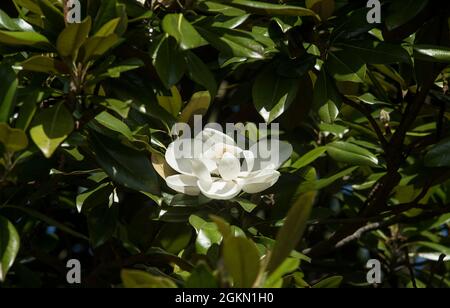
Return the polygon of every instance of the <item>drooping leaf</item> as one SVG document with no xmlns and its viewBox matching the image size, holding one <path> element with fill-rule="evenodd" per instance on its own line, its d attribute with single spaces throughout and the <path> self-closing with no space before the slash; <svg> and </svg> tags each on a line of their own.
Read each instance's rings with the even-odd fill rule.
<svg viewBox="0 0 450 308">
<path fill-rule="evenodd" d="M 290 255 L 302 238 L 307 225 L 307 220 L 308 220 L 315 201 L 316 192 L 308 192 L 303 194 L 302 194 L 297 198 L 289 211 L 282 227 L 278 232 L 268 267 L 269 272 L 275 271 L 286 259 Z"/>
</svg>

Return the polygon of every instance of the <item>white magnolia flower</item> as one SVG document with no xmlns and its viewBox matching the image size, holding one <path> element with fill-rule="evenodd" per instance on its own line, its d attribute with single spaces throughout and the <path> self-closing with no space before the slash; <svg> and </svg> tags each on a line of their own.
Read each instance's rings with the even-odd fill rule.
<svg viewBox="0 0 450 308">
<path fill-rule="evenodd" d="M 273 143 L 267 139 L 254 144 L 248 151 L 238 147 L 234 140 L 228 136 L 216 130 L 210 129 L 205 129 L 193 139 L 179 139 L 170 144 L 166 152 L 165 158 L 167 162 L 178 174 L 166 178 L 167 185 L 176 191 L 187 195 L 196 196 L 202 194 L 210 199 L 223 200 L 229 200 L 239 195 L 242 191 L 252 194 L 261 192 L 271 187 L 278 181 L 280 174 L 277 170 L 292 154 L 292 146 L 285 142 Z"/>
</svg>

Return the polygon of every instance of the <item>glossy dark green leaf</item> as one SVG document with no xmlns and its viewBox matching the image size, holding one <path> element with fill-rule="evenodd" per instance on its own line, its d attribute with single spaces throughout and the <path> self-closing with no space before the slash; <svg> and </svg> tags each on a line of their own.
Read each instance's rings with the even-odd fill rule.
<svg viewBox="0 0 450 308">
<path fill-rule="evenodd" d="M 441 46 L 425 45 L 414 45 L 415 58 L 421 60 L 435 62 L 450 63 L 450 48 Z"/>
<path fill-rule="evenodd" d="M 200 35 L 190 23 L 185 18 L 182 14 L 169 14 L 164 17 L 162 23 L 162 27 L 165 32 L 176 39 L 182 49 L 184 50 L 196 48 L 206 44 L 207 43 Z"/>
<path fill-rule="evenodd" d="M 13 46 L 30 46 L 40 48 L 50 48 L 50 43 L 46 37 L 38 33 L 34 32 L 5 31 L 0 30 L 0 43 Z"/>
<path fill-rule="evenodd" d="M 41 0 L 37 2 L 42 12 L 43 16 L 45 16 L 44 23 L 48 28 L 54 30 L 59 31 L 59 29 L 63 29 L 65 25 L 65 23 L 63 11 L 56 7 L 54 3 L 54 1 L 48 0 Z"/>
<path fill-rule="evenodd" d="M 258 59 L 263 59 L 265 56 L 265 48 L 253 38 L 252 35 L 243 31 L 219 28 L 209 28 L 208 30 L 198 27 L 197 30 L 209 43 L 225 55 Z"/>
<path fill-rule="evenodd" d="M 231 0 L 226 2 L 229 5 L 248 10 L 254 13 L 268 15 L 275 15 L 298 16 L 312 16 L 320 19 L 317 14 L 313 11 L 300 6 L 286 5 L 269 3 L 269 2 L 256 1 L 242 0 Z"/>
<path fill-rule="evenodd" d="M 327 68 L 329 73 L 338 81 L 348 81 L 353 82 L 364 83 L 366 75 L 367 68 L 365 62 L 358 54 L 347 51 L 337 51 L 329 53 L 327 64 Z"/>
<path fill-rule="evenodd" d="M 275 68 L 269 68 L 258 75 L 253 86 L 252 95 L 253 93 L 253 101 L 256 108 L 259 113 L 264 119 L 265 121 L 269 123 L 273 121 L 283 114 L 289 107 L 296 97 L 299 90 L 299 81 L 296 79 L 290 79 L 278 75 Z"/>
<path fill-rule="evenodd" d="M 14 263 L 20 247 L 20 238 L 18 233 L 16 229 L 12 223 L 4 217 L 0 216 L 0 280 L 1 282 L 5 281 L 7 273 Z"/>
<path fill-rule="evenodd" d="M 153 63 L 160 78 L 164 85 L 169 89 L 173 87 L 183 76 L 185 72 L 186 68 L 186 64 L 183 56 L 174 38 L 170 37 L 165 37 L 160 43 L 155 52 L 153 56 Z"/>
<path fill-rule="evenodd" d="M 378 166 L 378 160 L 374 154 L 363 148 L 354 144 L 346 142 L 339 141 L 327 145 L 327 151 L 330 156 L 335 160 L 339 162 L 347 163 L 353 165 L 366 165 L 376 167 Z"/>
<path fill-rule="evenodd" d="M 428 4 L 428 0 L 408 0 L 398 1 L 398 0 L 392 2 L 389 7 L 387 16 L 385 18 L 385 22 L 388 29 L 392 30 L 402 26 L 419 14 Z"/>
<path fill-rule="evenodd" d="M 340 97 L 331 81 L 327 75 L 324 68 L 320 72 L 314 88 L 314 105 L 317 110 L 321 120 L 327 123 L 333 123 L 339 115 L 338 105 L 340 105 Z"/>
<path fill-rule="evenodd" d="M 185 59 L 187 71 L 188 76 L 194 81 L 207 89 L 210 93 L 211 97 L 215 97 L 217 90 L 217 83 L 214 76 L 211 71 L 205 63 L 196 55 L 192 52 L 189 51 L 185 53 Z"/>
<path fill-rule="evenodd" d="M 101 27 L 116 17 L 117 17 L 117 0 L 110 0 L 106 1 L 102 0 L 101 3 L 94 20 L 93 28 L 93 32 L 95 33 L 100 30 Z"/>
<path fill-rule="evenodd" d="M 120 143 L 119 140 L 108 137 L 92 130 L 90 136 L 91 145 L 96 153 L 96 158 L 99 164 L 106 173 L 116 182 L 128 188 L 153 194 L 158 194 L 159 190 L 158 178 L 150 162 L 150 157 L 146 153 L 135 150 Z"/>
<path fill-rule="evenodd" d="M 407 51 L 400 45 L 394 44 L 390 44 L 382 42 L 371 41 L 367 40 L 368 41 L 357 42 L 350 44 L 342 43 L 344 44 L 338 44 L 337 46 L 342 48 L 351 55 L 356 55 L 367 63 L 370 64 L 383 64 L 406 63 L 411 63 L 411 58 Z"/>
</svg>

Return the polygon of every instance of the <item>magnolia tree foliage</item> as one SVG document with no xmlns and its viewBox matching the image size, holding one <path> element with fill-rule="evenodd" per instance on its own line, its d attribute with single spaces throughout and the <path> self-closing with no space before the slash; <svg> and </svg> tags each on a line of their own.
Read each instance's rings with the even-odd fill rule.
<svg viewBox="0 0 450 308">
<path fill-rule="evenodd" d="M 385 287 L 450 287 L 449 267 L 450 175 L 450 97 L 448 91 L 450 52 L 450 4 L 446 1 L 416 0 L 407 1 L 293 0 L 278 1 L 224 0 L 78 0 L 1 0 L 0 7 L 0 287 L 65 287 L 72 281 L 86 287 L 350 287 L 373 287 L 373 282 Z M 259 123 L 280 123 L 278 137 L 292 149 L 282 161 L 261 173 L 243 174 L 236 153 L 221 144 L 213 168 L 196 167 L 187 176 L 168 152 L 176 137 L 170 133 L 174 123 L 192 124 L 195 115 L 202 115 L 205 123 L 243 123 L 249 139 L 267 137 L 270 131 L 260 129 Z M 381 264 L 382 280 L 367 280 L 367 264 Z M 67 262 L 79 266 L 82 274 L 67 280 Z"/>
</svg>

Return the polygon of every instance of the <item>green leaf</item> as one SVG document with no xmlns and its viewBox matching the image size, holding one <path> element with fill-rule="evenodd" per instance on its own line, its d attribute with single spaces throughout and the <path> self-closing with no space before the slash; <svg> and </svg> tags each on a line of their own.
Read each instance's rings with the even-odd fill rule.
<svg viewBox="0 0 450 308">
<path fill-rule="evenodd" d="M 327 145 L 327 151 L 331 158 L 339 162 L 347 163 L 353 165 L 365 165 L 374 167 L 378 167 L 378 160 L 375 155 L 363 148 L 351 143 L 339 141 Z"/>
<path fill-rule="evenodd" d="M 72 114 L 67 109 L 62 102 L 54 106 L 46 109 L 37 115 L 30 130 L 30 134 L 32 139 L 46 157 L 50 158 L 62 142 L 71 134 L 74 129 L 74 122 Z"/>
<path fill-rule="evenodd" d="M 291 79 L 283 77 L 277 74 L 276 68 L 271 67 L 262 72 L 256 79 L 252 91 L 254 104 L 259 113 L 267 123 L 270 123 L 283 114 L 289 107 L 296 97 L 299 89 L 298 90 L 299 81 L 296 79 Z"/>
<path fill-rule="evenodd" d="M 215 278 L 208 267 L 205 262 L 200 262 L 200 264 L 196 266 L 187 280 L 184 288 L 218 288 L 219 286 Z"/>
<path fill-rule="evenodd" d="M 97 122 L 113 131 L 117 132 L 121 134 L 131 141 L 135 139 L 131 130 L 122 120 L 120 120 L 112 115 L 108 112 L 104 112 L 100 113 L 95 119 Z"/>
<path fill-rule="evenodd" d="M 302 194 L 297 198 L 289 211 L 282 227 L 277 234 L 276 240 L 269 263 L 268 268 L 270 273 L 274 272 L 290 255 L 302 238 L 307 226 L 307 220 L 309 219 L 316 195 L 316 192 L 309 192 Z"/>
<path fill-rule="evenodd" d="M 304 155 L 291 166 L 293 167 L 291 168 L 300 169 L 309 165 L 319 158 L 323 154 L 327 151 L 327 147 L 319 147 L 312 150 Z"/>
<path fill-rule="evenodd" d="M 343 277 L 341 276 L 335 276 L 324 279 L 311 287 L 313 288 L 324 288 L 328 289 L 333 288 L 339 288 L 343 280 Z"/>
<path fill-rule="evenodd" d="M 241 9 L 236 8 L 222 3 L 210 1 L 198 1 L 197 5 L 199 9 L 200 10 L 204 12 L 210 13 L 221 14 L 225 16 L 241 16 L 246 14 L 246 11 Z"/>
<path fill-rule="evenodd" d="M 450 63 L 450 48 L 446 47 L 429 45 L 415 45 L 414 48 L 414 54 L 416 59 L 433 62 Z"/>
<path fill-rule="evenodd" d="M 52 2 L 54 2 L 55 1 L 47 0 L 39 0 L 38 4 L 42 12 L 42 14 L 45 18 L 44 19 L 44 23 L 46 27 L 46 28 L 59 30 L 59 29 L 63 29 L 65 25 L 64 14 L 63 16 L 62 10 L 58 9 Z"/>
<path fill-rule="evenodd" d="M 192 52 L 188 51 L 185 54 L 185 58 L 187 73 L 190 79 L 201 85 L 210 92 L 211 97 L 215 97 L 217 90 L 217 83 L 214 76 L 211 71 L 201 59 Z"/>
<path fill-rule="evenodd" d="M 184 108 L 182 112 L 179 117 L 179 121 L 185 123 L 190 123 L 193 119 L 195 115 L 205 115 L 209 108 L 211 101 L 211 96 L 209 92 L 203 91 L 205 92 L 198 92 L 194 94 L 188 104 Z"/>
<path fill-rule="evenodd" d="M 450 257 L 450 248 L 446 246 L 439 244 L 430 242 L 426 242 L 420 241 L 422 242 L 414 242 L 407 245 L 422 246 L 428 248 L 443 254 L 447 256 L 448 257 Z"/>
<path fill-rule="evenodd" d="M 12 110 L 14 107 L 18 82 L 17 76 L 15 72 L 9 65 L 5 64 L 0 64 L 0 81 L 1 79 L 0 88 L 0 122 L 9 122 Z"/>
<path fill-rule="evenodd" d="M 106 24 L 117 17 L 117 0 L 110 0 L 106 1 L 101 1 L 101 5 L 98 9 L 97 14 L 94 20 L 93 31 L 95 33 L 97 33 L 102 27 L 102 26 Z"/>
<path fill-rule="evenodd" d="M 429 167 L 449 167 L 450 165 L 450 155 L 448 155 L 450 152 L 450 138 L 447 138 L 442 141 L 434 146 L 432 148 L 425 156 L 424 161 L 425 161 L 425 165 Z"/>
<path fill-rule="evenodd" d="M 117 140 L 92 130 L 90 131 L 90 142 L 96 154 L 97 161 L 104 171 L 116 182 L 128 188 L 152 194 L 159 194 L 159 189 L 158 178 L 150 162 L 150 158 L 146 153 L 135 150 L 122 144 Z"/>
<path fill-rule="evenodd" d="M 244 31 L 229 29 L 217 28 L 208 28 L 208 30 L 197 27 L 197 31 L 214 47 L 225 55 L 237 57 L 243 57 L 257 59 L 261 59 L 265 58 L 265 48 L 253 38 L 250 33 Z"/>
<path fill-rule="evenodd" d="M 257 206 L 257 205 L 250 201 L 246 199 L 242 198 L 236 198 L 232 200 L 236 202 L 248 213 L 251 213 Z"/>
<path fill-rule="evenodd" d="M 164 37 L 161 42 L 157 48 L 153 57 L 153 63 L 158 74 L 158 75 L 166 88 L 169 89 L 176 85 L 183 76 L 186 68 L 186 64 L 177 44 L 174 38 L 170 37 Z"/>
<path fill-rule="evenodd" d="M 115 34 L 104 37 L 92 37 L 87 39 L 81 47 L 80 50 L 79 57 L 83 63 L 87 63 L 88 61 L 95 60 L 99 58 L 112 49 L 123 41 Z"/>
<path fill-rule="evenodd" d="M 402 1 L 393 1 L 390 5 L 388 10 L 388 14 L 385 20 L 386 25 L 389 30 L 392 30 L 404 25 L 418 15 L 428 4 L 428 0 L 404 0 Z"/>
<path fill-rule="evenodd" d="M 50 45 L 50 43 L 46 37 L 38 33 L 34 32 L 5 31 L 0 30 L 0 43 L 13 46 L 30 46 L 40 48 L 48 48 Z"/>
<path fill-rule="evenodd" d="M 105 24 L 96 32 L 94 36 L 99 37 L 105 37 L 114 34 L 120 23 L 121 19 L 122 18 L 116 18 L 111 20 Z"/>
<path fill-rule="evenodd" d="M 16 127 L 26 131 L 31 123 L 36 112 L 39 102 L 41 102 L 44 96 L 44 92 L 39 90 L 33 90 L 30 94 L 26 96 L 23 100 L 22 107 L 21 105 L 19 116 L 16 123 Z"/>
<path fill-rule="evenodd" d="M 20 238 L 18 233 L 16 229 L 12 223 L 4 217 L 0 216 L 0 280 L 1 282 L 5 281 L 7 273 L 14 263 L 20 247 Z"/>
<path fill-rule="evenodd" d="M 190 23 L 184 18 L 183 14 L 169 14 L 164 17 L 162 24 L 162 28 L 166 33 L 175 38 L 180 45 L 181 49 L 186 50 L 196 48 L 208 44 L 200 35 Z"/>
<path fill-rule="evenodd" d="M 351 55 L 356 55 L 360 58 L 364 60 L 365 63 L 370 64 L 385 64 L 406 63 L 410 63 L 411 61 L 410 55 L 408 53 L 400 44 L 390 44 L 383 42 L 379 42 L 371 40 L 368 40 L 360 42 L 352 42 L 352 44 L 337 44 L 336 47 L 343 48 L 345 53 L 349 53 Z"/>
<path fill-rule="evenodd" d="M 121 277 L 124 288 L 177 288 L 176 284 L 170 279 L 165 277 L 159 276 L 155 276 L 143 271 L 137 270 L 125 269 L 121 271 Z"/>
<path fill-rule="evenodd" d="M 305 7 L 287 5 L 275 4 L 264 2 L 259 1 L 241 0 L 231 0 L 226 2 L 228 5 L 233 6 L 247 10 L 254 13 L 268 15 L 272 16 L 273 15 L 298 16 L 310 16 L 315 17 L 320 20 L 320 18 L 314 11 L 304 8 Z"/>
<path fill-rule="evenodd" d="M 356 53 L 352 53 L 346 50 L 342 51 L 330 52 L 327 62 L 327 68 L 330 74 L 338 81 L 348 81 L 360 83 L 364 83 L 366 75 L 367 68 L 364 60 L 359 57 Z"/>
<path fill-rule="evenodd" d="M 31 31 L 33 30 L 31 26 L 22 19 L 18 19 L 9 17 L 4 11 L 0 10 L 0 29 L 3 29 L 13 31 Z"/>
<path fill-rule="evenodd" d="M 320 72 L 317 80 L 314 87 L 314 105 L 317 110 L 321 120 L 327 123 L 332 123 L 335 121 L 339 114 L 338 104 L 340 103 L 340 98 L 333 84 L 328 77 L 324 67 Z"/>
<path fill-rule="evenodd" d="M 62 31 L 58 37 L 56 45 L 58 51 L 61 57 L 70 57 L 75 60 L 77 56 L 79 49 L 84 43 L 88 37 L 91 27 L 91 18 L 87 17 L 83 22 L 70 24 Z"/>
<path fill-rule="evenodd" d="M 172 96 L 157 96 L 158 104 L 162 107 L 169 113 L 175 117 L 179 117 L 178 116 L 181 110 L 183 102 L 180 94 L 176 86 L 171 87 L 171 92 Z"/>
<path fill-rule="evenodd" d="M 300 264 L 300 260 L 295 258 L 287 258 L 276 270 L 272 272 L 264 283 L 264 288 L 273 288 L 280 287 L 282 283 L 282 278 L 286 275 L 291 273 L 295 271 L 299 268 Z"/>
<path fill-rule="evenodd" d="M 226 269 L 233 279 L 234 287 L 241 288 L 251 288 L 255 282 L 260 270 L 260 257 L 259 252 L 254 242 L 249 239 L 242 237 L 228 237 L 224 240 L 223 247 L 223 255 L 225 267 Z"/>
<path fill-rule="evenodd" d="M 27 148 L 28 144 L 28 139 L 24 131 L 20 129 L 15 129 L 11 128 L 5 123 L 0 123 L 0 143 L 3 144 L 6 150 L 13 153 L 16 152 L 21 151 Z"/>
<path fill-rule="evenodd" d="M 97 205 L 104 204 L 108 197 L 112 192 L 112 188 L 110 183 L 103 183 L 78 195 L 76 198 L 76 206 L 79 213 L 81 213 L 83 209 L 87 209 L 85 205 L 92 207 Z"/>
<path fill-rule="evenodd" d="M 195 215 L 191 215 L 189 218 L 189 222 L 195 229 L 197 233 L 197 236 L 195 244 L 196 246 L 196 251 L 200 254 L 206 254 L 211 246 L 214 244 L 219 244 L 222 240 L 222 236 L 220 233 L 216 224 L 211 222 L 207 222 L 201 218 Z"/>
<path fill-rule="evenodd" d="M 68 73 L 68 69 L 66 65 L 62 62 L 54 58 L 49 57 L 41 55 L 37 55 L 29 58 L 20 64 L 24 70 L 43 73 L 52 74 L 57 74 Z"/>
</svg>

